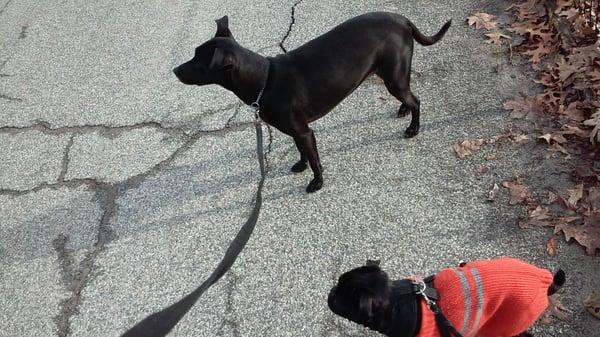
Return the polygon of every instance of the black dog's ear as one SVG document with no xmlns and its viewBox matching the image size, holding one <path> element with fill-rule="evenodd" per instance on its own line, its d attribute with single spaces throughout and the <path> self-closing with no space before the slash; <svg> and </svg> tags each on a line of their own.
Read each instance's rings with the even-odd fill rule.
<svg viewBox="0 0 600 337">
<path fill-rule="evenodd" d="M 233 36 L 231 32 L 228 27 L 228 16 L 223 16 L 222 18 L 215 20 L 215 21 L 217 25 L 217 31 L 215 35 L 215 37 L 221 37 L 232 38 L 233 40 Z"/>
<path fill-rule="evenodd" d="M 233 61 L 230 56 L 226 55 L 224 51 L 223 50 L 219 48 L 215 48 L 213 56 L 209 65 L 209 69 L 212 70 L 228 70 L 232 68 L 233 66 Z"/>
<path fill-rule="evenodd" d="M 372 318 L 373 314 L 373 302 L 374 300 L 372 296 L 366 296 L 364 295 L 360 298 L 359 303 L 359 311 L 361 315 L 362 318 L 365 319 L 369 320 Z"/>
<path fill-rule="evenodd" d="M 366 265 L 367 266 L 380 266 L 380 260 L 372 260 L 368 259 L 367 258 L 365 266 Z"/>
</svg>

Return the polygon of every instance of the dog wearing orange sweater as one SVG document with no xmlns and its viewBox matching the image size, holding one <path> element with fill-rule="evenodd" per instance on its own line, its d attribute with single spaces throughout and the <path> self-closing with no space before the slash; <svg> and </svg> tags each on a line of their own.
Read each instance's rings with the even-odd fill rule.
<svg viewBox="0 0 600 337">
<path fill-rule="evenodd" d="M 548 306 L 548 296 L 556 292 L 565 283 L 565 273 L 560 269 L 554 276 L 548 271 L 513 258 L 501 258 L 490 260 L 470 262 L 455 268 L 449 268 L 425 279 L 415 278 L 391 281 L 385 272 L 380 269 L 378 262 L 367 261 L 367 265 L 348 271 L 339 277 L 338 284 L 331 289 L 328 299 L 328 305 L 333 312 L 345 318 L 368 327 L 390 337 L 496 337 L 533 336 L 526 331 L 541 315 Z"/>
</svg>

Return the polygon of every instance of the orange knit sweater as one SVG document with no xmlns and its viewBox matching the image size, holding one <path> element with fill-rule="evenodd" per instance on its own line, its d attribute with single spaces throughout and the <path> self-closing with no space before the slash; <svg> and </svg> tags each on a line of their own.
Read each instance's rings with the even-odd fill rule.
<svg viewBox="0 0 600 337">
<path fill-rule="evenodd" d="M 440 295 L 439 307 L 455 329 L 465 337 L 508 337 L 515 336 L 527 330 L 540 316 L 548 305 L 547 291 L 553 280 L 553 276 L 549 271 L 541 269 L 516 259 L 503 258 L 492 260 L 471 262 L 462 267 L 445 269 L 436 275 L 434 283 Z M 433 313 L 427 307 L 425 303 L 421 300 L 422 316 L 422 323 L 418 337 L 440 337 Z"/>
</svg>

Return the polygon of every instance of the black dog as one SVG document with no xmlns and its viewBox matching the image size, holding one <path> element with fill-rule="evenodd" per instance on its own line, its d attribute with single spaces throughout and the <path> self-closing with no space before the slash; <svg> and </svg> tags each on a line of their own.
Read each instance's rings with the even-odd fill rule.
<svg viewBox="0 0 600 337">
<path fill-rule="evenodd" d="M 483 336 L 487 337 L 514 336 L 532 336 L 526 331 L 548 306 L 548 296 L 556 292 L 565 283 L 565 273 L 560 269 L 554 276 L 549 272 L 516 259 L 504 258 L 494 260 L 470 262 L 458 268 L 445 269 L 424 281 L 427 291 L 433 290 L 439 307 L 450 323 L 455 328 L 464 336 Z M 427 337 L 440 336 L 435 316 L 418 292 L 421 288 L 418 282 L 409 279 L 390 281 L 387 274 L 381 270 L 375 261 L 368 261 L 366 266 L 356 268 L 341 275 L 336 286 L 332 288 L 328 297 L 329 308 L 338 315 L 392 337 Z"/>
<path fill-rule="evenodd" d="M 423 45 L 431 45 L 440 40 L 451 25 L 451 21 L 447 22 L 438 33 L 431 37 L 425 36 L 407 19 L 399 14 L 377 12 L 366 14 L 350 19 L 323 35 L 286 54 L 266 58 L 238 45 L 229 29 L 227 16 L 217 20 L 217 31 L 215 37 L 196 48 L 194 58 L 172 70 L 181 82 L 192 85 L 218 84 L 231 91 L 247 105 L 259 101 L 261 118 L 282 132 L 293 137 L 300 154 L 300 160 L 291 167 L 293 172 L 304 171 L 309 163 L 314 175 L 306 190 L 312 192 L 319 190 L 323 185 L 322 169 L 313 132 L 308 125 L 327 113 L 352 92 L 372 73 L 382 78 L 388 91 L 402 103 L 397 115 L 403 116 L 410 112 L 412 116 L 411 122 L 405 133 L 405 137 L 414 137 L 419 132 L 420 102 L 410 91 L 410 77 L 413 48 L 413 39 Z"/>
</svg>

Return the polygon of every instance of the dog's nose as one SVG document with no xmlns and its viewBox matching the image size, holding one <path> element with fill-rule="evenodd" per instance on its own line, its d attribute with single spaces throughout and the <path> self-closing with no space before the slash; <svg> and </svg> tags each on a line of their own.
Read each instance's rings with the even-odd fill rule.
<svg viewBox="0 0 600 337">
<path fill-rule="evenodd" d="M 176 67 L 172 69 L 174 70 L 172 70 L 174 74 L 178 77 L 180 76 L 180 71 L 179 66 Z"/>
</svg>

